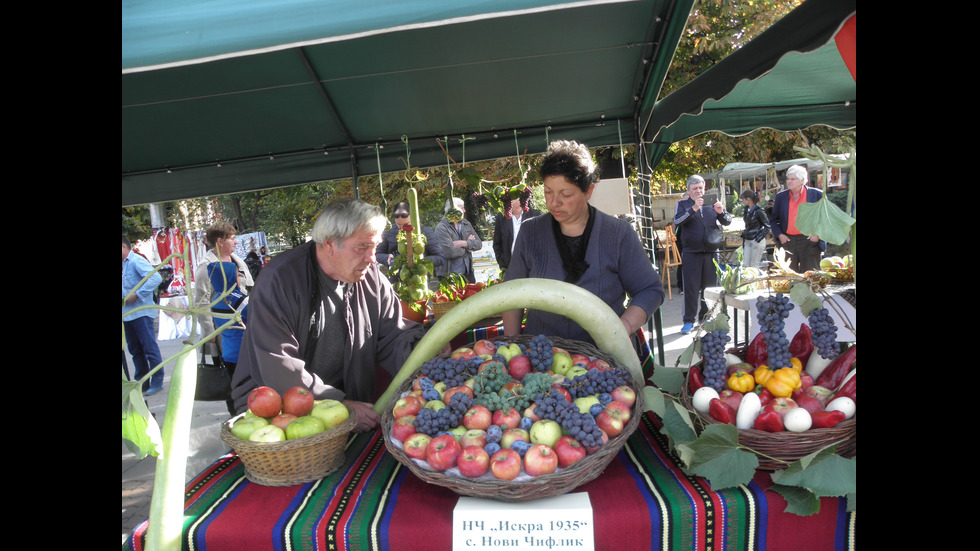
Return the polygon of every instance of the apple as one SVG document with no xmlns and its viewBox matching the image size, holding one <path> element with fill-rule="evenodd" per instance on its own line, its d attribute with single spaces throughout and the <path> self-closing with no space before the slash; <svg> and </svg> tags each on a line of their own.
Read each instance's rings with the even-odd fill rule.
<svg viewBox="0 0 980 551">
<path fill-rule="evenodd" d="M 424 375 L 418 375 L 413 381 L 412 387 L 413 391 L 419 391 L 423 390 L 421 387 L 421 381 L 424 379 L 428 379 L 428 377 Z"/>
<path fill-rule="evenodd" d="M 620 434 L 624 428 L 624 424 L 621 419 L 610 414 L 607 410 L 604 410 L 595 417 L 595 421 L 599 428 L 610 437 L 614 437 Z"/>
<path fill-rule="evenodd" d="M 286 438 L 290 440 L 311 436 L 326 431 L 325 424 L 319 418 L 308 415 L 299 417 L 289 424 L 285 430 Z"/>
<path fill-rule="evenodd" d="M 260 386 L 250 392 L 247 401 L 247 408 L 259 417 L 268 418 L 274 417 L 280 413 L 282 409 L 282 400 L 280 394 L 275 390 L 270 387 L 264 386 Z"/>
<path fill-rule="evenodd" d="M 415 396 L 407 395 L 395 401 L 392 412 L 392 417 L 397 419 L 406 415 L 417 415 L 423 408 L 424 404 L 423 400 Z"/>
<path fill-rule="evenodd" d="M 473 398 L 475 393 L 473 389 L 464 385 L 462 386 L 458 386 L 447 389 L 443 395 L 443 400 L 446 405 L 450 405 L 452 396 L 455 394 L 460 393 L 466 394 Z"/>
<path fill-rule="evenodd" d="M 294 386 L 286 391 L 282 396 L 282 412 L 292 414 L 298 417 L 308 416 L 314 405 L 315 401 L 314 396 L 310 390 L 302 386 Z"/>
<path fill-rule="evenodd" d="M 493 424 L 493 415 L 489 409 L 485 406 L 480 404 L 476 404 L 469 409 L 464 415 L 462 421 L 464 426 L 468 429 L 480 429 L 485 431 L 489 426 Z"/>
<path fill-rule="evenodd" d="M 488 355 L 492 356 L 496 352 L 497 346 L 491 341 L 486 339 L 482 339 L 475 342 L 472 347 L 474 353 L 478 356 Z"/>
<path fill-rule="evenodd" d="M 587 395 L 575 399 L 573 402 L 578 408 L 581 413 L 589 413 L 592 405 L 601 403 L 596 395 Z"/>
<path fill-rule="evenodd" d="M 544 444 L 533 444 L 524 455 L 524 469 L 530 476 L 540 476 L 553 473 L 557 469 L 558 463 L 558 456 L 552 448 Z"/>
<path fill-rule="evenodd" d="M 553 353 L 552 364 L 551 369 L 553 373 L 564 376 L 567 371 L 573 364 L 571 357 L 568 353 L 563 350 Z"/>
<path fill-rule="evenodd" d="M 511 429 L 519 427 L 521 416 L 519 412 L 514 407 L 509 407 L 507 410 L 501 409 L 493 412 L 492 419 L 492 424 L 497 425 Z"/>
<path fill-rule="evenodd" d="M 570 356 L 570 353 L 565 349 L 561 347 L 553 346 L 552 353 L 555 354 L 559 353 L 563 353 Z"/>
<path fill-rule="evenodd" d="M 743 395 L 742 393 L 731 389 L 725 389 L 719 394 L 719 398 L 724 402 L 728 404 L 736 411 L 738 410 L 740 403 L 742 399 Z"/>
<path fill-rule="evenodd" d="M 535 422 L 540 421 L 542 418 L 535 413 L 536 403 L 532 403 L 523 411 L 523 417 L 529 418 Z"/>
<path fill-rule="evenodd" d="M 447 431 L 450 434 L 459 442 L 463 436 L 467 431 L 466 427 L 462 425 L 457 426 L 452 428 Z"/>
<path fill-rule="evenodd" d="M 572 364 L 576 366 L 587 367 L 591 363 L 592 359 L 588 356 L 584 354 L 576 353 L 571 355 Z"/>
<path fill-rule="evenodd" d="M 522 465 L 522 458 L 517 452 L 511 449 L 502 447 L 501 449 L 493 454 L 490 459 L 490 470 L 495 478 L 505 480 L 514 480 L 520 473 Z"/>
<path fill-rule="evenodd" d="M 558 468 L 566 468 L 583 459 L 587 456 L 587 452 L 580 442 L 571 436 L 566 435 L 559 438 L 554 447 L 555 452 L 558 457 Z"/>
<path fill-rule="evenodd" d="M 622 421 L 624 425 L 629 421 L 632 415 L 630 407 L 622 402 L 614 401 L 607 403 L 604 410 L 610 414 L 610 415 L 619 419 Z"/>
<path fill-rule="evenodd" d="M 500 444 L 501 448 L 511 448 L 513 443 L 517 441 L 522 441 L 530 444 L 530 440 L 528 431 L 518 428 L 511 428 L 503 431 L 499 444 Z"/>
<path fill-rule="evenodd" d="M 461 447 L 465 448 L 468 446 L 478 446 L 482 449 L 487 443 L 487 434 L 485 430 L 479 429 L 469 429 L 459 439 Z"/>
<path fill-rule="evenodd" d="M 432 439 L 430 435 L 423 433 L 414 433 L 404 441 L 404 451 L 407 456 L 414 459 L 426 460 L 427 454 L 427 449 Z"/>
<path fill-rule="evenodd" d="M 293 421 L 299 417 L 290 413 L 281 413 L 273 418 L 269 423 L 279 427 L 285 431 L 288 425 Z"/>
<path fill-rule="evenodd" d="M 601 448 L 604 444 L 608 442 L 609 436 L 605 431 L 600 428 L 601 438 L 601 443 L 596 446 L 585 446 L 586 451 L 587 455 L 592 455 Z"/>
<path fill-rule="evenodd" d="M 443 434 L 432 439 L 427 449 L 427 462 L 429 466 L 438 471 L 445 471 L 457 465 L 457 461 L 462 449 L 454 436 L 447 434 Z"/>
<path fill-rule="evenodd" d="M 800 388 L 793 392 L 791 397 L 797 404 L 801 408 L 805 409 L 811 414 L 824 410 L 825 405 L 818 399 L 808 395 Z"/>
<path fill-rule="evenodd" d="M 417 431 L 414 423 L 416 416 L 412 415 L 408 415 L 397 419 L 393 424 L 391 431 L 392 437 L 400 442 L 404 443 L 407 439 L 409 437 Z"/>
<path fill-rule="evenodd" d="M 801 389 L 804 391 L 809 388 L 814 386 L 815 382 L 813 376 L 805 371 L 801 371 L 800 375 Z"/>
<path fill-rule="evenodd" d="M 515 356 L 523 353 L 520 347 L 517 343 L 511 343 L 506 346 L 498 346 L 496 352 L 504 358 L 505 362 L 509 362 L 510 359 Z"/>
<path fill-rule="evenodd" d="M 440 399 L 442 398 L 447 389 L 447 386 L 445 382 L 438 382 L 434 384 L 433 389 L 438 392 Z"/>
<path fill-rule="evenodd" d="M 519 354 L 512 357 L 508 362 L 508 372 L 511 377 L 518 381 L 522 380 L 524 376 L 531 372 L 533 368 L 529 357 L 524 354 Z"/>
<path fill-rule="evenodd" d="M 499 392 L 499 396 L 506 399 L 515 399 L 523 393 L 523 389 L 524 387 L 522 383 L 517 381 L 510 381 L 502 386 Z"/>
<path fill-rule="evenodd" d="M 564 398 L 566 402 L 572 402 L 573 400 L 571 395 L 569 391 L 561 384 L 556 383 L 551 386 L 551 388 L 557 390 Z"/>
<path fill-rule="evenodd" d="M 464 386 L 466 386 L 471 389 L 475 389 L 476 380 L 474 377 L 470 377 L 464 382 Z"/>
<path fill-rule="evenodd" d="M 489 368 L 494 367 L 507 368 L 505 363 L 495 359 L 491 359 L 483 362 L 478 366 L 477 370 L 477 374 L 481 373 Z"/>
<path fill-rule="evenodd" d="M 817 385 L 813 385 L 805 390 L 806 395 L 815 398 L 825 405 L 830 401 L 833 391 L 825 387 Z"/>
<path fill-rule="evenodd" d="M 430 400 L 425 403 L 423 407 L 425 409 L 430 409 L 436 411 L 440 410 L 448 406 L 440 399 L 433 399 L 435 400 Z"/>
<path fill-rule="evenodd" d="M 529 432 L 529 440 L 531 444 L 543 444 L 553 449 L 558 440 L 562 435 L 562 426 L 556 421 L 549 419 L 543 419 L 533 423 Z"/>
<path fill-rule="evenodd" d="M 608 362 L 600 358 L 595 358 L 586 366 L 588 370 L 598 369 L 601 371 L 605 371 L 611 369 L 611 367 Z"/>
<path fill-rule="evenodd" d="M 744 362 L 739 362 L 728 366 L 726 370 L 726 378 L 739 371 L 749 373 L 753 373 L 755 369 L 752 364 Z"/>
<path fill-rule="evenodd" d="M 614 401 L 625 404 L 626 406 L 631 408 L 634 404 L 636 400 L 636 393 L 629 385 L 622 385 L 615 388 L 610 393 Z"/>
<path fill-rule="evenodd" d="M 792 398 L 780 397 L 773 397 L 766 405 L 763 409 L 763 411 L 776 411 L 782 418 L 792 409 L 798 407 L 797 403 Z"/>
<path fill-rule="evenodd" d="M 337 400 L 325 399 L 315 403 L 309 415 L 319 418 L 324 423 L 326 430 L 330 430 L 342 424 L 349 418 L 350 412 L 345 404 Z"/>
<path fill-rule="evenodd" d="M 286 433 L 280 428 L 272 424 L 268 424 L 258 428 L 249 435 L 248 440 L 254 442 L 279 442 L 287 440 Z"/>
<path fill-rule="evenodd" d="M 461 347 L 452 351 L 450 355 L 451 359 L 462 359 L 466 360 L 477 356 L 477 355 L 473 349 L 468 347 Z"/>
<path fill-rule="evenodd" d="M 564 375 L 568 379 L 572 379 L 578 376 L 586 375 L 587 370 L 584 366 L 578 365 L 574 365 L 568 369 Z"/>
<path fill-rule="evenodd" d="M 482 446 L 470 445 L 472 446 L 464 446 L 457 460 L 457 466 L 461 475 L 470 478 L 476 478 L 485 474 L 490 471 L 490 457 Z"/>
<path fill-rule="evenodd" d="M 412 390 L 409 394 L 409 395 L 417 398 L 421 401 L 420 402 L 424 404 L 426 400 L 423 398 L 424 391 L 420 389 L 417 390 Z"/>
<path fill-rule="evenodd" d="M 270 424 L 268 420 L 264 418 L 256 416 L 245 416 L 238 420 L 231 426 L 230 431 L 234 436 L 243 440 L 248 440 L 251 433 L 257 429 Z"/>
</svg>

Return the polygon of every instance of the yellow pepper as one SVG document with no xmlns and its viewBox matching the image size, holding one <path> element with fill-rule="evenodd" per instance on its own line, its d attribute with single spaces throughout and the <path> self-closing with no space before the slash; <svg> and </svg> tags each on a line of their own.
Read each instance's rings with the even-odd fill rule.
<svg viewBox="0 0 980 551">
<path fill-rule="evenodd" d="M 791 367 L 799 373 L 801 373 L 803 368 L 801 361 L 797 358 L 794 357 L 790 359 Z"/>
<path fill-rule="evenodd" d="M 762 363 L 754 372 L 754 379 L 757 384 L 763 385 L 773 376 L 773 371 L 766 365 Z"/>
<path fill-rule="evenodd" d="M 728 387 L 733 390 L 743 393 L 751 391 L 755 388 L 755 381 L 753 376 L 747 372 L 737 371 L 730 376 L 727 382 Z"/>
<path fill-rule="evenodd" d="M 791 367 L 786 367 L 775 370 L 764 385 L 774 397 L 789 397 L 796 389 L 801 388 L 802 384 L 799 373 Z"/>
</svg>

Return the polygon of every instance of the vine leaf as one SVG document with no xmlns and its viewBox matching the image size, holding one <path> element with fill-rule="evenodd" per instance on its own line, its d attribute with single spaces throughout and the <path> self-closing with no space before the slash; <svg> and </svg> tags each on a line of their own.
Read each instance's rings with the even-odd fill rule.
<svg viewBox="0 0 980 551">
<path fill-rule="evenodd" d="M 793 302 L 799 305 L 801 314 L 805 317 L 809 316 L 810 312 L 823 306 L 823 302 L 817 294 L 812 289 L 809 283 L 804 282 L 795 284 L 790 288 L 790 297 Z"/>
<path fill-rule="evenodd" d="M 806 235 L 816 235 L 826 242 L 838 245 L 842 244 L 847 238 L 849 234 L 850 226 L 856 223 L 854 219 L 828 200 L 825 193 L 818 202 L 801 204 L 798 208 L 796 224 L 800 232 Z"/>
<path fill-rule="evenodd" d="M 125 444 L 130 451 L 137 455 L 138 460 L 151 455 L 158 458 L 162 450 L 162 438 L 159 426 L 150 413 L 142 397 L 142 383 L 138 381 L 130 381 L 122 380 L 122 435 Z"/>
<path fill-rule="evenodd" d="M 768 489 L 778 493 L 786 500 L 787 504 L 785 512 L 795 514 L 801 516 L 808 516 L 819 512 L 820 508 L 820 499 L 812 492 L 805 488 L 775 484 Z"/>
<path fill-rule="evenodd" d="M 787 469 L 773 473 L 772 478 L 774 483 L 786 486 L 794 486 L 803 487 L 811 490 L 816 497 L 833 496 L 844 496 L 850 493 L 856 493 L 856 458 L 845 458 L 835 454 L 836 445 L 832 445 L 815 452 L 791 464 Z"/>
<path fill-rule="evenodd" d="M 751 481 L 759 464 L 758 457 L 741 449 L 738 443 L 738 429 L 732 424 L 713 424 L 706 427 L 698 439 L 682 446 L 690 449 L 694 453 L 688 468 L 692 474 L 706 478 L 714 491 L 746 484 Z"/>
</svg>

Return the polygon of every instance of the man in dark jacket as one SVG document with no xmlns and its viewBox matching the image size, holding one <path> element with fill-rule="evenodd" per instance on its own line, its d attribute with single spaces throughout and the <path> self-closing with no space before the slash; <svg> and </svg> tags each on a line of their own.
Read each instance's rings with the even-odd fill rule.
<svg viewBox="0 0 980 551">
<path fill-rule="evenodd" d="M 508 268 L 516 239 L 522 224 L 529 219 L 542 214 L 537 209 L 529 208 L 525 213 L 519 199 L 512 199 L 511 204 L 511 214 L 509 218 L 500 213 L 496 214 L 493 238 L 493 248 L 498 266 L 502 272 Z"/>
<path fill-rule="evenodd" d="M 726 212 L 721 201 L 717 201 L 712 205 L 704 208 L 705 181 L 700 175 L 694 175 L 687 179 L 688 198 L 677 202 L 673 223 L 680 231 L 681 256 L 683 268 L 683 279 L 684 299 L 682 335 L 692 332 L 695 322 L 702 323 L 708 312 L 708 307 L 704 299 L 704 289 L 717 284 L 717 275 L 714 263 L 718 258 L 717 249 L 708 245 L 706 241 L 709 228 L 718 228 L 718 224 L 728 226 L 732 220 L 731 214 Z"/>
<path fill-rule="evenodd" d="M 818 202 L 823 194 L 821 190 L 807 186 L 808 176 L 806 168 L 800 165 L 793 165 L 787 169 L 786 176 L 787 189 L 779 192 L 775 197 L 770 221 L 772 233 L 779 244 L 789 255 L 790 268 L 799 273 L 818 269 L 822 254 L 826 249 L 826 242 L 815 235 L 808 236 L 801 233 L 796 226 L 797 211 L 800 204 Z"/>
</svg>

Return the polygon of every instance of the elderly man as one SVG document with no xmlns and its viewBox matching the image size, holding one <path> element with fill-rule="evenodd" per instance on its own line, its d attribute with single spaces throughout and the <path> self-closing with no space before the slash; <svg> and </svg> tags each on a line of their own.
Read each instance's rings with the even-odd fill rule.
<svg viewBox="0 0 980 551">
<path fill-rule="evenodd" d="M 154 272 L 141 286 L 137 286 L 153 269 L 148 260 L 133 250 L 131 242 L 124 236 L 122 240 L 122 296 L 124 300 L 122 308 L 124 330 L 127 346 L 133 359 L 136 380 L 142 378 L 154 367 L 161 363 L 162 359 L 153 325 L 157 314 L 157 308 L 140 308 L 154 305 L 153 293 L 163 280 L 158 272 Z M 142 388 L 144 395 L 148 396 L 163 390 L 164 372 L 161 367 Z"/>
<path fill-rule="evenodd" d="M 465 207 L 462 199 L 454 197 L 446 202 L 445 214 L 436 227 L 436 237 L 440 245 L 443 256 L 448 260 L 447 273 L 458 273 L 471 283 L 476 281 L 473 269 L 472 252 L 482 249 L 482 241 L 478 238 L 472 225 L 465 217 Z M 437 272 L 437 276 L 443 276 Z"/>
<path fill-rule="evenodd" d="M 673 222 L 679 232 L 683 275 L 684 301 L 682 334 L 688 334 L 693 330 L 694 324 L 703 322 L 709 310 L 703 295 L 705 289 L 716 284 L 717 276 L 714 263 L 718 256 L 717 250 L 706 243 L 708 228 L 717 228 L 719 223 L 726 226 L 732 222 L 732 215 L 726 211 L 720 200 L 705 208 L 704 199 L 706 185 L 704 179 L 698 175 L 694 175 L 687 179 L 688 198 L 680 200 L 676 206 Z"/>
<path fill-rule="evenodd" d="M 807 186 L 808 174 L 806 168 L 800 165 L 793 165 L 786 170 L 786 189 L 778 193 L 775 197 L 770 221 L 772 233 L 779 244 L 790 256 L 790 268 L 799 273 L 818 269 L 822 253 L 826 248 L 826 243 L 815 235 L 808 236 L 800 232 L 796 225 L 798 206 L 804 203 L 813 203 L 819 201 L 823 194 L 821 190 Z"/>
<path fill-rule="evenodd" d="M 395 375 L 423 333 L 421 325 L 403 319 L 400 302 L 375 260 L 375 252 L 386 224 L 385 216 L 379 208 L 357 200 L 343 200 L 329 204 L 314 223 L 311 242 L 281 254 L 264 269 L 249 297 L 249 318 L 232 384 L 232 395 L 238 412 L 246 410 L 248 393 L 258 386 L 269 386 L 282 393 L 294 386 L 303 386 L 311 390 L 316 398 L 342 400 L 356 411 L 359 432 L 378 426 L 380 418 L 371 408 L 376 389 L 375 368 L 379 365 Z"/>
</svg>

